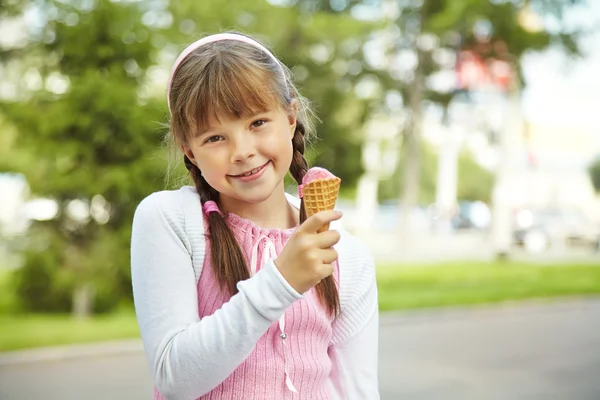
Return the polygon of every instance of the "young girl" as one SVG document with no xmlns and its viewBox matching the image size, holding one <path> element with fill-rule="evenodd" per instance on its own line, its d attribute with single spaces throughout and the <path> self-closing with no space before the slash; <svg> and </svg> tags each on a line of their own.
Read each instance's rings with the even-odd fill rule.
<svg viewBox="0 0 600 400">
<path fill-rule="evenodd" d="M 323 211 L 306 219 L 301 200 L 284 192 L 284 178 L 288 172 L 300 185 L 308 167 L 304 155 L 306 137 L 311 133 L 310 110 L 292 82 L 289 71 L 268 49 L 246 35 L 227 33 L 202 38 L 185 49 L 174 64 L 168 87 L 172 139 L 184 154 L 185 163 L 195 186 L 155 193 L 142 200 L 135 213 L 131 246 L 131 261 L 134 301 L 142 339 L 155 384 L 154 399 L 378 399 L 377 363 L 378 355 L 378 309 L 374 262 L 362 244 L 334 224 L 331 230 L 319 233 L 319 228 L 342 217 L 338 211 Z"/>
</svg>

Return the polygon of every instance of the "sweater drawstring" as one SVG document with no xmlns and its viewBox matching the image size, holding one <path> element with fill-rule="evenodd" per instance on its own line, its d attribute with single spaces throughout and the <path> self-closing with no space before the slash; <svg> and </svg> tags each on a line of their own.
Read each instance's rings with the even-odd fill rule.
<svg viewBox="0 0 600 400">
<path fill-rule="evenodd" d="M 253 246 L 251 254 L 251 275 L 253 276 L 268 260 L 276 257 L 276 250 L 273 242 L 268 236 L 261 234 Z M 286 341 L 287 335 L 285 332 L 285 312 L 279 319 L 280 338 L 282 339 L 284 358 L 284 366 L 285 380 L 287 388 L 294 393 L 298 393 L 291 380 L 289 375 L 287 347 Z M 260 243 L 264 240 L 265 242 L 265 247 L 259 265 L 258 262 L 258 250 Z"/>
</svg>

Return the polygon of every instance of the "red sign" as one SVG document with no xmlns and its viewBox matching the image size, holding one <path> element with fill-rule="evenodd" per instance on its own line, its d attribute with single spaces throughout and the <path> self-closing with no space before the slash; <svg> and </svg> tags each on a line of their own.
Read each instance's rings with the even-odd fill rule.
<svg viewBox="0 0 600 400">
<path fill-rule="evenodd" d="M 459 54 L 456 66 L 457 86 L 458 89 L 477 91 L 507 91 L 511 82 L 512 76 L 512 69 L 509 62 L 494 57 L 484 58 L 478 53 L 472 50 L 462 50 Z"/>
</svg>

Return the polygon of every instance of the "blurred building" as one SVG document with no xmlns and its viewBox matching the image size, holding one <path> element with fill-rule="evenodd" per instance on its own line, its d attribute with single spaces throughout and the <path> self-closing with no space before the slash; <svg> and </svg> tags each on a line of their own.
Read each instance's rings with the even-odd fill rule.
<svg viewBox="0 0 600 400">
<path fill-rule="evenodd" d="M 522 174 L 518 178 L 516 199 L 523 207 L 566 209 L 578 209 L 589 217 L 600 222 L 600 200 L 596 195 L 587 171 L 588 164 L 600 153 L 598 134 L 592 126 L 580 125 L 575 120 L 572 124 L 527 123 L 526 135 L 523 139 L 521 159 Z"/>
</svg>

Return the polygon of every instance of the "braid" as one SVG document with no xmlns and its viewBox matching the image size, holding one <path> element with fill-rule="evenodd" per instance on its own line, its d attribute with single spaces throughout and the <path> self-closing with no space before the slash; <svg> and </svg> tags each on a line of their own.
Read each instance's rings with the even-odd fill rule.
<svg viewBox="0 0 600 400">
<path fill-rule="evenodd" d="M 237 282 L 251 278 L 242 250 L 235 237 L 222 216 L 216 212 L 209 212 L 208 217 L 210 227 L 209 232 L 211 251 L 211 261 L 214 276 L 222 289 L 226 288 L 232 297 L 237 293 Z M 219 199 L 219 193 L 207 183 L 198 167 L 186 156 L 184 156 L 184 163 L 190 174 L 200 198 L 202 205 L 207 201 L 211 200 L 217 202 Z"/>
<path fill-rule="evenodd" d="M 299 121 L 297 121 L 296 129 L 292 141 L 294 151 L 292 161 L 290 168 L 290 173 L 297 183 L 299 185 L 301 185 L 304 176 L 308 170 L 308 164 L 304 155 L 305 149 L 305 141 L 304 137 L 305 131 L 304 125 Z M 301 199 L 300 214 L 300 222 L 302 223 L 306 219 L 306 215 L 303 198 Z"/>
<path fill-rule="evenodd" d="M 294 152 L 290 169 L 290 173 L 300 186 L 304 176 L 308 170 L 308 163 L 304 155 L 305 149 L 305 126 L 298 120 L 296 128 L 292 141 Z M 318 283 L 315 287 L 318 296 L 321 302 L 327 309 L 330 315 L 338 315 L 340 310 L 339 294 L 336 281 L 332 274 Z M 301 199 L 300 212 L 300 223 L 303 223 L 307 218 L 306 212 L 303 199 Z"/>
<path fill-rule="evenodd" d="M 308 170 L 308 164 L 304 156 L 305 149 L 304 130 L 304 125 L 298 121 L 296 126 L 296 130 L 292 142 L 294 151 L 292 163 L 290 167 L 290 172 L 292 176 L 296 181 L 300 185 L 304 176 Z"/>
<path fill-rule="evenodd" d="M 189 172 L 199 195 L 200 195 L 202 203 L 206 201 L 212 200 L 216 202 L 219 200 L 219 193 L 207 183 L 198 167 L 194 164 L 191 161 L 185 154 L 184 157 L 184 163 L 186 167 Z"/>
</svg>

